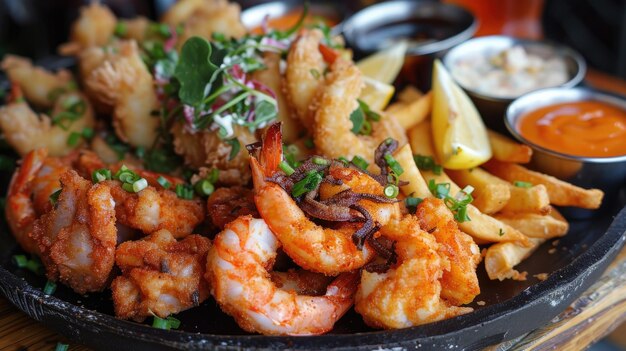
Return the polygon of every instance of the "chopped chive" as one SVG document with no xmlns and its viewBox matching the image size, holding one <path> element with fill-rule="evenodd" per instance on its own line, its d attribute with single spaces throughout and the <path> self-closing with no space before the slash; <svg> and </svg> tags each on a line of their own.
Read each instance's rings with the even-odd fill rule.
<svg viewBox="0 0 626 351">
<path fill-rule="evenodd" d="M 321 157 L 318 157 L 316 156 L 312 158 L 312 162 L 317 165 L 329 165 L 330 163 L 329 161 Z"/>
<path fill-rule="evenodd" d="M 390 169 L 398 176 L 402 175 L 404 171 L 403 169 L 397 160 L 390 154 L 385 154 L 384 159 Z"/>
<path fill-rule="evenodd" d="M 118 37 L 123 37 L 127 34 L 128 30 L 127 24 L 124 22 L 119 22 L 115 24 L 114 35 Z"/>
<path fill-rule="evenodd" d="M 79 142 L 81 137 L 81 134 L 77 132 L 72 132 L 69 136 L 67 140 L 67 145 L 71 147 L 75 147 Z"/>
<path fill-rule="evenodd" d="M 209 196 L 214 192 L 215 188 L 213 184 L 207 179 L 203 179 L 195 183 L 194 188 L 197 194 L 204 197 Z"/>
<path fill-rule="evenodd" d="M 314 149 L 315 147 L 314 142 L 312 138 L 306 138 L 303 143 L 306 148 L 310 149 Z"/>
<path fill-rule="evenodd" d="M 53 295 L 56 290 L 57 286 L 55 282 L 48 280 L 45 285 L 43 289 L 44 294 L 49 295 Z"/>
<path fill-rule="evenodd" d="M 128 192 L 134 192 L 133 189 L 133 185 L 130 183 L 123 183 L 122 186 L 123 189 Z"/>
<path fill-rule="evenodd" d="M 62 189 L 58 189 L 49 196 L 49 200 L 52 205 L 55 206 L 58 200 L 59 196 L 62 191 Z"/>
<path fill-rule="evenodd" d="M 399 193 L 399 187 L 393 184 L 387 184 L 384 189 L 384 195 L 389 198 L 395 198 L 397 197 Z"/>
<path fill-rule="evenodd" d="M 405 203 L 406 207 L 412 208 L 416 208 L 423 200 L 422 198 L 412 197 L 408 197 L 406 198 L 405 199 Z"/>
<path fill-rule="evenodd" d="M 171 329 L 175 329 L 179 328 L 181 324 L 179 320 L 171 316 L 165 319 L 156 316 L 153 317 L 153 322 L 152 327 L 159 329 L 169 330 Z"/>
<path fill-rule="evenodd" d="M 93 129 L 89 127 L 85 127 L 82 131 L 82 135 L 85 139 L 89 139 L 93 138 L 94 134 L 94 130 Z"/>
<path fill-rule="evenodd" d="M 501 228 L 499 228 L 499 232 L 498 235 L 500 236 L 504 236 L 505 234 L 504 230 Z"/>
<path fill-rule="evenodd" d="M 207 178 L 212 184 L 216 184 L 219 180 L 219 169 L 215 168 L 213 168 Z"/>
<path fill-rule="evenodd" d="M 132 184 L 132 188 L 133 192 L 137 193 L 144 189 L 148 186 L 148 183 L 146 179 L 142 178 L 141 178 L 133 183 Z"/>
<path fill-rule="evenodd" d="M 92 173 L 92 179 L 93 183 L 98 183 L 107 180 L 111 180 L 112 178 L 112 174 L 110 170 L 108 169 L 98 169 Z"/>
<path fill-rule="evenodd" d="M 441 175 L 443 168 L 435 162 L 434 158 L 430 156 L 416 155 L 414 155 L 414 161 L 418 169 L 422 170 L 431 171 L 435 174 L 437 175 Z"/>
<path fill-rule="evenodd" d="M 175 192 L 176 194 L 179 198 L 189 200 L 193 199 L 193 189 L 190 185 L 177 184 L 175 188 Z"/>
<path fill-rule="evenodd" d="M 368 168 L 369 164 L 366 160 L 361 157 L 357 155 L 358 156 L 354 156 L 351 162 L 360 169 L 365 170 Z"/>
<path fill-rule="evenodd" d="M 236 137 L 234 138 L 225 140 L 223 141 L 231 146 L 231 150 L 229 154 L 229 161 L 233 160 L 238 154 L 240 150 L 241 146 L 241 145 L 239 141 Z"/>
<path fill-rule="evenodd" d="M 513 182 L 514 186 L 522 188 L 530 188 L 534 185 L 532 183 L 523 181 L 515 181 Z"/>
<path fill-rule="evenodd" d="M 55 349 L 55 351 L 67 351 L 69 348 L 69 344 L 57 343 Z"/>
<path fill-rule="evenodd" d="M 141 159 L 144 159 L 146 152 L 145 148 L 140 146 L 135 151 L 136 156 Z"/>
<path fill-rule="evenodd" d="M 350 162 L 346 157 L 340 156 L 337 160 L 345 164 L 346 165 L 348 165 Z"/>
<path fill-rule="evenodd" d="M 321 172 L 311 171 L 301 180 L 299 182 L 295 183 L 292 189 L 292 196 L 296 198 L 301 196 L 308 192 L 313 190 L 323 181 L 323 177 Z"/>
<path fill-rule="evenodd" d="M 177 329 L 179 328 L 181 323 L 180 320 L 177 319 L 171 316 L 168 316 L 167 321 L 168 319 L 169 324 L 172 329 Z"/>
<path fill-rule="evenodd" d="M 295 171 L 289 164 L 289 163 L 285 161 L 281 161 L 280 165 L 279 163 L 279 168 L 288 176 L 292 175 Z"/>
<path fill-rule="evenodd" d="M 34 273 L 40 275 L 44 273 L 42 264 L 37 257 L 33 256 L 28 260 L 25 255 L 14 255 L 12 258 L 13 263 L 19 268 L 23 268 L 29 270 Z"/>
<path fill-rule="evenodd" d="M 163 176 L 159 176 L 157 179 L 157 181 L 163 188 L 168 189 L 171 187 L 171 183 L 164 177 Z"/>
<path fill-rule="evenodd" d="M 24 255 L 13 255 L 12 258 L 13 263 L 19 268 L 23 268 L 26 267 L 28 260 L 26 256 Z"/>
<path fill-rule="evenodd" d="M 318 70 L 314 69 L 310 69 L 310 72 L 312 76 L 316 79 L 319 79 L 321 76 L 320 72 Z"/>
</svg>

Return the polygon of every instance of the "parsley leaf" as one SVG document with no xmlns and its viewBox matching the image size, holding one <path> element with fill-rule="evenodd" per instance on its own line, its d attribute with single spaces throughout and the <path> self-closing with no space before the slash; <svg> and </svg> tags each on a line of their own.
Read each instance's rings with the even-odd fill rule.
<svg viewBox="0 0 626 351">
<path fill-rule="evenodd" d="M 222 80 L 213 75 L 218 71 L 218 67 L 223 59 L 223 54 L 214 49 L 212 45 L 205 39 L 198 37 L 193 37 L 186 41 L 181 51 L 180 58 L 175 70 L 174 75 L 180 83 L 179 97 L 182 102 L 186 104 L 195 106 L 201 103 L 204 98 L 207 91 L 215 88 L 208 85 L 211 84 L 221 85 Z"/>
</svg>

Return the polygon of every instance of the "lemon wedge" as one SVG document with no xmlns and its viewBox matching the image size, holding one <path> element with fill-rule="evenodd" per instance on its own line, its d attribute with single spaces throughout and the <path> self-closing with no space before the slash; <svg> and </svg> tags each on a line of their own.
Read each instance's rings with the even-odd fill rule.
<svg viewBox="0 0 626 351">
<path fill-rule="evenodd" d="M 485 162 L 492 157 L 492 153 L 485 126 L 475 106 L 463 90 L 458 86 L 440 61 L 435 60 L 433 70 L 433 101 L 432 124 L 434 147 L 444 168 L 455 169 L 467 169 L 475 167 Z"/>
<path fill-rule="evenodd" d="M 383 111 L 388 104 L 395 92 L 394 86 L 364 76 L 363 78 L 364 86 L 359 98 L 368 105 L 372 110 L 380 112 Z"/>
<path fill-rule="evenodd" d="M 388 84 L 392 84 L 398 75 L 403 65 L 408 45 L 406 41 L 402 41 L 386 49 L 382 50 L 363 59 L 358 62 L 357 66 L 365 76 L 380 82 Z"/>
</svg>

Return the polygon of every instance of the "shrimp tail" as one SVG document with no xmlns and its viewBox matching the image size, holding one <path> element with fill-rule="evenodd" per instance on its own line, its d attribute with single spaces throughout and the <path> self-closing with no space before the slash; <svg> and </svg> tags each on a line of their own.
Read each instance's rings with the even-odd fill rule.
<svg viewBox="0 0 626 351">
<path fill-rule="evenodd" d="M 273 175 L 277 172 L 279 165 L 282 160 L 282 123 L 275 123 L 269 126 L 262 140 L 262 148 L 260 154 L 260 163 L 263 169 L 265 176 L 269 177 Z"/>
</svg>

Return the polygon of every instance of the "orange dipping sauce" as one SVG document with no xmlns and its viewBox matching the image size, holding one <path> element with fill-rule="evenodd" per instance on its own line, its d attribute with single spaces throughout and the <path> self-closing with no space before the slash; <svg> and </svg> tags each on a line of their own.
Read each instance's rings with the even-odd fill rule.
<svg viewBox="0 0 626 351">
<path fill-rule="evenodd" d="M 295 26 L 302 15 L 302 10 L 294 10 L 283 15 L 279 17 L 270 17 L 267 22 L 267 26 L 272 29 L 281 30 L 287 30 Z M 315 24 L 320 22 L 324 23 L 330 27 L 336 26 L 339 22 L 337 19 L 319 15 L 310 14 L 305 17 L 304 24 L 307 25 Z M 260 26 L 253 28 L 251 32 L 255 34 L 262 34 L 264 29 Z"/>
<path fill-rule="evenodd" d="M 626 155 L 626 111 L 611 104 L 595 101 L 580 101 L 556 104 L 539 108 L 524 115 L 518 120 L 517 129 L 522 136 L 531 142 L 542 147 L 568 155 L 588 157 L 609 157 Z"/>
</svg>

